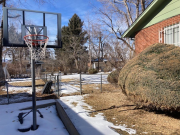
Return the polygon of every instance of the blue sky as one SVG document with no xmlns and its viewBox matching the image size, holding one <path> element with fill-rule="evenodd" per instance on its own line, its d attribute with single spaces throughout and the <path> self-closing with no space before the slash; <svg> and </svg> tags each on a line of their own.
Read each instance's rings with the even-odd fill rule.
<svg viewBox="0 0 180 135">
<path fill-rule="evenodd" d="M 76 13 L 86 25 L 87 24 L 86 22 L 88 17 L 91 19 L 89 20 L 95 19 L 94 13 L 93 10 L 94 6 L 100 7 L 100 3 L 95 0 L 44 0 L 47 1 L 47 2 L 43 4 L 36 2 L 42 0 L 8 0 L 6 6 L 9 7 L 24 9 L 39 11 L 52 12 L 57 13 L 61 13 L 61 27 L 65 25 L 66 26 L 67 26 L 70 18 Z M 43 25 L 42 20 L 42 15 L 39 13 L 37 13 L 33 14 L 29 12 L 25 12 L 25 22 L 29 24 L 32 24 L 33 22 L 33 25 L 41 26 Z M 48 20 L 48 23 L 46 19 L 46 22 L 44 23 L 49 24 L 48 26 L 47 24 L 47 32 L 50 39 L 48 40 L 51 41 L 55 41 L 55 40 L 57 37 L 57 24 L 54 18 L 53 20 L 51 15 L 51 19 Z M 16 26 L 17 30 L 21 30 L 21 28 L 22 18 L 20 17 L 18 18 L 10 18 L 8 19 L 9 23 L 9 25 L 11 21 L 13 25 Z M 20 11 L 9 10 L 9 12 L 15 16 L 23 13 Z M 0 5 L 0 10 L 2 7 L 2 5 Z M 2 16 L 2 12 L 0 12 L 1 17 Z M 51 30 L 54 28 L 56 28 L 56 30 Z M 51 27 L 49 25 L 52 24 Z M 51 43 L 54 44 L 54 43 L 55 42 Z"/>
<path fill-rule="evenodd" d="M 38 3 L 34 1 L 36 0 L 26 0 L 26 2 L 22 2 L 22 3 L 18 5 L 18 8 L 28 9 L 30 10 L 34 10 L 50 12 L 61 13 L 62 18 L 62 26 L 66 25 L 67 26 L 69 20 L 75 13 L 83 20 L 81 21 L 85 21 L 88 15 L 91 16 L 92 16 L 93 12 L 92 11 L 93 8 L 92 5 L 99 6 L 99 3 L 95 0 L 49 0 L 53 2 L 51 3 L 49 2 L 42 5 L 36 4 Z M 20 0 L 22 1 L 24 0 Z"/>
</svg>

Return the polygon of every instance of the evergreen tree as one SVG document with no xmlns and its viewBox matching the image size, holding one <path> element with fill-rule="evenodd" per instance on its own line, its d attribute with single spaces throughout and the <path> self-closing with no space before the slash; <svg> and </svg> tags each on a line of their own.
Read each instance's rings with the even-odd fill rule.
<svg viewBox="0 0 180 135">
<path fill-rule="evenodd" d="M 69 40 L 67 35 L 69 34 L 69 30 L 68 30 L 69 28 L 65 26 L 63 26 L 61 30 L 62 38 L 63 47 L 60 49 L 55 49 L 55 52 L 58 65 L 63 68 L 65 75 L 67 72 L 67 71 L 71 69 L 71 65 L 73 65 L 73 61 L 71 57 L 70 59 L 69 51 L 68 53 L 69 49 L 68 47 L 69 41 Z"/>
<path fill-rule="evenodd" d="M 88 37 L 87 36 L 86 37 L 87 33 L 86 31 L 83 31 L 83 23 L 77 14 L 74 14 L 70 20 L 69 21 L 68 26 L 66 30 L 66 34 L 68 34 L 64 36 L 68 36 L 69 44 L 71 47 L 71 43 L 72 41 L 76 41 L 76 45 L 77 44 L 82 47 L 84 47 L 84 45 L 87 41 Z"/>
<path fill-rule="evenodd" d="M 70 33 L 74 35 L 80 35 L 82 32 L 83 23 L 77 14 L 74 14 L 70 20 L 69 21 L 68 25 Z"/>
<path fill-rule="evenodd" d="M 66 65 L 66 66 L 62 66 L 64 67 L 68 66 L 67 65 L 71 66 L 75 63 L 75 65 L 76 69 L 80 70 L 79 68 L 81 63 L 80 62 L 85 60 L 81 60 L 83 59 L 88 59 L 88 54 L 86 50 L 85 43 L 86 43 L 88 38 L 87 36 L 87 32 L 83 30 L 83 23 L 77 14 L 74 14 L 70 20 L 69 21 L 68 26 L 63 26 L 62 29 L 62 38 L 63 48 L 61 49 L 56 49 L 55 53 L 56 53 L 57 58 L 67 57 L 65 58 L 69 60 L 63 60 L 63 61 L 59 59 L 57 60 L 61 61 L 61 64 L 64 63 L 63 65 Z"/>
</svg>

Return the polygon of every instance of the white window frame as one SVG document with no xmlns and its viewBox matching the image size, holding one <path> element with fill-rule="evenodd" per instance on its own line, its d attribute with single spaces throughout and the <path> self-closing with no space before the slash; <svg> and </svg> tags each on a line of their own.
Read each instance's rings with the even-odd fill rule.
<svg viewBox="0 0 180 135">
<path fill-rule="evenodd" d="M 159 43 L 163 43 L 162 37 L 163 33 L 163 29 L 161 28 L 159 31 Z"/>
<path fill-rule="evenodd" d="M 180 23 L 177 23 L 179 24 L 175 24 L 170 26 L 165 27 L 162 31 L 162 28 L 159 32 L 159 42 L 162 43 L 162 37 L 164 34 L 164 43 L 167 44 L 173 44 L 177 46 L 180 46 Z M 178 28 L 178 32 L 179 36 L 176 38 L 178 38 L 177 41 L 174 41 L 175 37 L 174 28 Z M 169 36 L 166 35 L 169 34 Z M 169 38 L 170 40 L 171 41 L 168 40 Z"/>
</svg>

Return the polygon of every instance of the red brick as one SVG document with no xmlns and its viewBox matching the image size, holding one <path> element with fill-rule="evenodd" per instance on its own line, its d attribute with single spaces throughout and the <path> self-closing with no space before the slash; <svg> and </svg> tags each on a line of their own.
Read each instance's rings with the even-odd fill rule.
<svg viewBox="0 0 180 135">
<path fill-rule="evenodd" d="M 139 31 L 135 36 L 135 50 L 136 54 L 139 54 L 141 52 L 147 47 L 153 44 L 158 43 L 159 43 L 159 31 L 160 29 L 170 25 L 172 25 L 180 22 L 180 15 L 178 15 L 173 17 L 172 17 L 160 22 L 150 26 L 146 28 Z"/>
</svg>

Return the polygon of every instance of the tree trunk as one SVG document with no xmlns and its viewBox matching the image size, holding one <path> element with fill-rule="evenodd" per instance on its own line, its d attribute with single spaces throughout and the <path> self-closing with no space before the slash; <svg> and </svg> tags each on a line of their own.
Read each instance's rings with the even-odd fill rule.
<svg viewBox="0 0 180 135">
<path fill-rule="evenodd" d="M 76 69 L 80 68 L 78 66 L 78 61 L 79 60 L 75 59 L 75 60 Z"/>
<path fill-rule="evenodd" d="M 141 0 L 141 3 L 142 13 L 145 9 L 145 0 Z"/>
<path fill-rule="evenodd" d="M 19 53 L 19 64 L 20 72 L 19 72 L 22 76 L 22 59 L 21 50 L 20 49 L 22 48 L 18 49 Z"/>
</svg>

